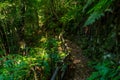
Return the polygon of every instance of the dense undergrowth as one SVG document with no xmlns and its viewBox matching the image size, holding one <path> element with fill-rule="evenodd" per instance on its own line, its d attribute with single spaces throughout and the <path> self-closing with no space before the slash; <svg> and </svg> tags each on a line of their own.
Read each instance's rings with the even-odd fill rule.
<svg viewBox="0 0 120 80">
<path fill-rule="evenodd" d="M 0 3 L 0 80 L 39 80 L 39 79 L 43 80 L 47 80 L 51 77 L 58 62 L 59 62 L 67 55 L 67 51 L 65 47 L 65 43 L 64 38 L 69 39 L 78 44 L 82 49 L 83 54 L 90 59 L 88 65 L 94 70 L 88 80 L 120 80 L 120 52 L 119 50 L 120 46 L 119 42 L 120 40 L 120 23 L 119 16 L 120 12 L 119 8 L 120 0 L 24 0 L 26 1 L 20 0 L 1 0 Z"/>
<path fill-rule="evenodd" d="M 30 48 L 29 49 L 29 54 L 28 54 L 25 56 L 24 56 L 17 54 L 10 54 L 6 56 L 2 56 L 0 59 L 0 80 L 25 80 L 27 79 L 32 80 L 36 80 L 40 79 L 42 80 L 46 80 L 50 79 L 50 77 L 56 67 L 57 67 L 58 63 L 58 62 L 62 62 L 63 58 L 67 55 L 62 51 L 59 51 L 58 48 L 61 44 L 61 42 L 53 38 L 50 38 L 48 39 L 44 37 L 39 41 L 42 42 L 38 47 Z"/>
</svg>

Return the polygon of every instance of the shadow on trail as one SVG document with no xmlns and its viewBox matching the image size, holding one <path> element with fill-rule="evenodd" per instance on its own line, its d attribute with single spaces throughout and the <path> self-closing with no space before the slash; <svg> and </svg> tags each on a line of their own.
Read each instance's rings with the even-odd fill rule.
<svg viewBox="0 0 120 80">
<path fill-rule="evenodd" d="M 65 60 L 70 63 L 70 64 L 67 69 L 66 72 L 64 79 L 65 80 L 85 80 L 89 77 L 90 73 L 92 70 L 91 68 L 87 66 L 88 60 L 82 53 L 81 48 L 77 46 L 77 45 L 72 42 L 68 40 L 66 40 L 66 43 L 68 47 L 70 52 L 70 56 L 69 56 L 68 60 Z"/>
</svg>

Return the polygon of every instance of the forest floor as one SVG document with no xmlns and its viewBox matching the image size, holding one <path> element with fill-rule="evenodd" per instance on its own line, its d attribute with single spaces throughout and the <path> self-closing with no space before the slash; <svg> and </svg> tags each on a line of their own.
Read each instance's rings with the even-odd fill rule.
<svg viewBox="0 0 120 80">
<path fill-rule="evenodd" d="M 66 42 L 68 47 L 70 51 L 71 60 L 69 60 L 71 64 L 69 65 L 65 75 L 65 79 L 63 80 L 86 80 L 89 76 L 91 74 L 92 70 L 89 66 L 88 68 L 88 64 L 87 66 L 89 59 L 88 61 L 87 57 L 85 57 L 82 53 L 82 51 L 80 47 L 76 44 L 71 41 L 67 40 Z"/>
</svg>

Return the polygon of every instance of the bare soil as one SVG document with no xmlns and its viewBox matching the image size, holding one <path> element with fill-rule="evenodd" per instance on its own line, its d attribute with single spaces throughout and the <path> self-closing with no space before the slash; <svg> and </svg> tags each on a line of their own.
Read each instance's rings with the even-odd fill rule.
<svg viewBox="0 0 120 80">
<path fill-rule="evenodd" d="M 76 44 L 71 41 L 67 40 L 66 39 L 67 48 L 69 49 L 70 53 L 69 59 L 66 61 L 70 62 L 70 65 L 69 65 L 67 70 L 65 76 L 64 80 L 85 80 L 89 77 L 90 73 L 92 70 L 91 68 L 87 66 L 88 61 L 89 61 L 82 53 L 82 51 L 80 47 Z"/>
</svg>

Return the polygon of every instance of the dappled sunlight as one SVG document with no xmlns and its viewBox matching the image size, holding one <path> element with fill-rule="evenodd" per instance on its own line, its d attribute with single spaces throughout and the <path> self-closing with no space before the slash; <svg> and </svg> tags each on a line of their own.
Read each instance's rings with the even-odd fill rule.
<svg viewBox="0 0 120 80">
<path fill-rule="evenodd" d="M 43 37 L 39 40 L 42 42 L 46 42 L 47 40 L 47 38 Z"/>
<path fill-rule="evenodd" d="M 118 0 L 0 0 L 0 80 L 112 80 L 120 80 L 120 52 L 119 47 L 120 27 L 120 5 L 119 7 L 120 1 Z"/>
<path fill-rule="evenodd" d="M 31 76 L 27 74 L 29 74 L 29 71 L 33 71 L 33 74 L 34 76 L 37 75 L 36 70 L 38 70 L 42 73 L 40 74 L 43 75 L 49 76 L 51 74 L 49 74 L 51 67 L 55 67 L 55 66 L 57 63 L 58 62 L 62 60 L 62 59 L 67 55 L 63 52 L 58 53 L 60 52 L 55 50 L 59 50 L 57 48 L 58 45 L 60 45 L 60 42 L 54 39 L 50 39 L 50 42 L 49 39 L 43 38 L 41 39 L 42 43 L 42 46 L 40 47 L 30 48 L 29 54 L 28 54 L 25 56 L 14 54 L 16 55 L 12 54 L 11 56 L 11 54 L 7 56 L 3 58 L 3 62 L 2 61 L 3 67 L 2 65 L 1 72 L 2 70 L 4 71 L 1 73 L 5 73 L 7 78 L 7 75 L 9 78 L 12 74 L 13 75 L 17 73 L 24 73 L 24 75 L 18 76 L 20 75 L 15 75 L 14 78 L 18 77 L 18 79 L 24 78 L 26 75 L 26 77 L 29 76 L 29 77 Z M 51 48 L 48 47 L 52 46 L 51 47 Z M 50 65 L 53 64 L 55 65 Z M 46 74 L 43 73 L 45 72 Z M 43 77 L 45 76 L 40 76 Z M 51 41 L 52 40 L 54 41 Z M 52 43 L 53 42 L 55 43 Z M 5 61 L 4 59 L 5 58 Z M 12 72 L 14 73 L 11 73 Z"/>
</svg>

